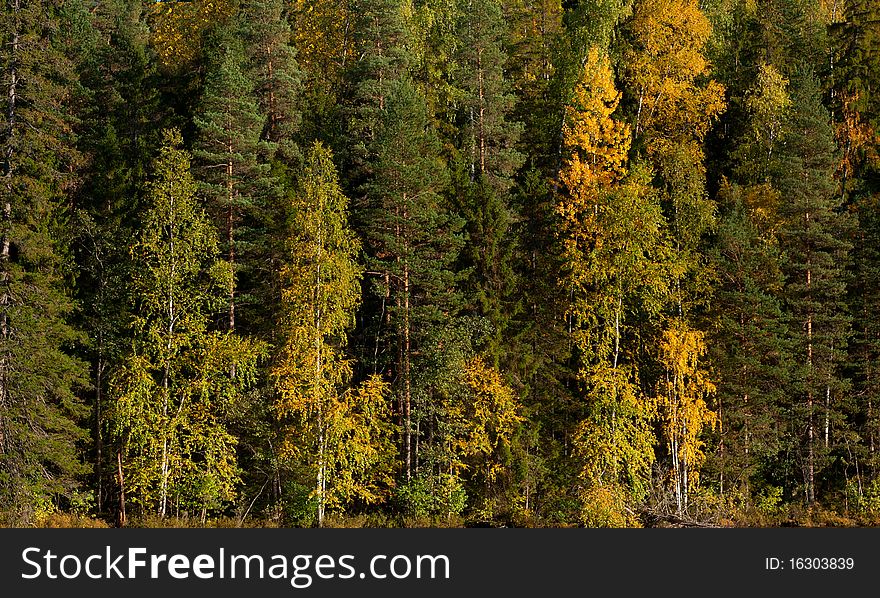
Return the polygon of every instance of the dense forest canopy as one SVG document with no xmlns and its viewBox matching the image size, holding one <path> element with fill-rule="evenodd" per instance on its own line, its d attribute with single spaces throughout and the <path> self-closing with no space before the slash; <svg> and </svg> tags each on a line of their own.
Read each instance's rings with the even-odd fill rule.
<svg viewBox="0 0 880 598">
<path fill-rule="evenodd" d="M 0 28 L 0 108 L 0 520 L 7 525 L 499 525 L 639 526 L 668 521 L 715 525 L 874 522 L 880 512 L 880 5 L 872 0 L 480 0 L 5 0 Z"/>
</svg>

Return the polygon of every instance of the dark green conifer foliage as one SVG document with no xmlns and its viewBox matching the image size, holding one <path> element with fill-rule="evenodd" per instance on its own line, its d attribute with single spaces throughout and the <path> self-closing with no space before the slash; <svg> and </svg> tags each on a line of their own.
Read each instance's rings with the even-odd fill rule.
<svg viewBox="0 0 880 598">
<path fill-rule="evenodd" d="M 228 291 L 228 301 L 225 328 L 235 331 L 240 323 L 245 330 L 254 328 L 254 321 L 237 322 L 236 307 L 244 307 L 245 312 L 254 299 L 250 292 L 259 285 L 260 274 L 256 269 L 264 243 L 265 216 L 278 192 L 277 184 L 270 175 L 268 160 L 276 147 L 261 139 L 266 121 L 253 94 L 254 84 L 247 74 L 244 51 L 241 42 L 234 37 L 234 31 L 220 30 L 211 44 L 211 60 L 199 109 L 194 121 L 198 131 L 193 153 L 197 161 L 196 171 L 210 212 L 221 232 L 221 248 L 233 274 Z"/>
<path fill-rule="evenodd" d="M 833 175 L 835 168 L 835 148 L 832 128 L 827 110 L 822 106 L 818 84 L 813 74 L 801 72 L 792 84 L 793 114 L 788 127 L 786 144 L 782 156 L 782 174 L 776 184 L 782 196 L 780 204 L 780 245 L 785 254 L 784 265 L 786 284 L 784 293 L 794 344 L 794 360 L 803 367 L 792 372 L 794 383 L 790 393 L 795 427 L 788 432 L 797 449 L 801 468 L 803 496 L 808 503 L 817 499 L 820 481 L 819 475 L 828 464 L 827 456 L 838 438 L 838 404 L 847 387 L 840 374 L 850 334 L 850 318 L 846 304 L 846 268 L 852 246 L 849 240 L 855 225 L 852 216 L 843 210 Z"/>
<path fill-rule="evenodd" d="M 375 160 L 375 143 L 385 119 L 390 90 L 408 75 L 411 59 L 406 47 L 409 35 L 405 25 L 401 0 L 351 0 L 354 54 L 358 59 L 350 65 L 342 94 L 345 99 L 341 109 L 345 139 L 340 141 L 335 152 L 344 165 L 343 179 L 356 203 L 361 194 L 360 187 L 372 171 L 371 167 Z"/>
<path fill-rule="evenodd" d="M 720 422 L 713 435 L 714 451 L 707 467 L 721 494 L 739 491 L 748 498 L 765 481 L 781 470 L 779 461 L 786 427 L 783 411 L 789 374 L 793 366 L 787 340 L 789 334 L 780 296 L 783 284 L 779 251 L 772 230 L 761 229 L 760 220 L 743 196 L 748 192 L 735 184 L 724 183 L 719 194 L 720 220 L 711 255 L 711 263 L 717 283 L 709 324 L 710 337 L 709 350 L 718 378 L 715 408 Z"/>
<path fill-rule="evenodd" d="M 515 104 L 510 83 L 505 76 L 507 57 L 503 47 L 503 14 L 498 0 L 461 0 L 460 21 L 458 25 L 459 53 L 457 60 L 459 67 L 456 77 L 463 93 L 460 111 L 460 138 L 458 148 L 467 165 L 471 180 L 475 181 L 482 173 L 497 192 L 504 193 L 510 188 L 512 177 L 525 160 L 516 147 L 523 124 L 511 121 L 510 116 Z"/>
<path fill-rule="evenodd" d="M 429 123 L 425 100 L 411 82 L 403 79 L 389 89 L 384 122 L 375 144 L 374 176 L 365 187 L 368 203 L 365 213 L 368 274 L 375 305 L 380 307 L 371 326 L 374 335 L 366 349 L 373 353 L 367 361 L 377 373 L 387 373 L 392 381 L 403 435 L 401 446 L 405 473 L 409 478 L 417 462 L 416 425 L 420 414 L 414 412 L 414 358 L 430 331 L 456 315 L 459 306 L 452 267 L 461 247 L 461 221 L 444 206 L 442 195 L 448 183 L 446 168 L 441 159 L 439 142 Z"/>
<path fill-rule="evenodd" d="M 277 145 L 277 157 L 288 163 L 298 160 L 300 153 L 296 139 L 302 119 L 300 100 L 302 92 L 302 74 L 295 58 L 295 51 L 291 44 L 291 30 L 285 9 L 285 3 L 281 0 L 245 0 L 240 10 L 240 20 L 256 94 L 259 100 L 260 111 L 265 117 L 261 138 Z"/>
<path fill-rule="evenodd" d="M 80 318 L 91 339 L 87 357 L 92 364 L 92 386 L 95 507 L 103 513 L 116 466 L 114 457 L 106 450 L 100 422 L 105 405 L 108 369 L 128 345 L 128 297 L 132 266 L 129 248 L 118 240 L 133 238 L 138 227 L 144 182 L 153 146 L 157 143 L 158 124 L 166 115 L 158 100 L 155 57 L 148 45 L 149 32 L 144 24 L 141 3 L 130 0 L 114 0 L 99 4 L 91 17 L 93 25 L 88 39 L 79 42 L 81 81 L 88 98 L 79 123 L 79 145 L 87 158 L 83 176 L 90 183 L 79 187 L 75 215 L 77 233 L 74 246 L 79 271 L 77 298 L 81 305 Z"/>
<path fill-rule="evenodd" d="M 880 279 L 880 208 L 877 195 L 858 198 L 853 204 L 860 223 L 855 235 L 852 256 L 852 274 L 849 287 L 849 304 L 853 322 L 853 335 L 850 345 L 850 365 L 853 388 L 850 394 L 855 400 L 848 414 L 851 418 L 850 425 L 862 440 L 853 447 L 853 453 L 847 463 L 856 479 L 859 493 L 863 490 L 863 478 L 867 472 L 873 478 L 880 469 L 878 458 L 878 443 L 880 439 L 880 380 L 878 368 L 880 361 Z"/>
<path fill-rule="evenodd" d="M 460 269 L 469 273 L 463 289 L 468 307 L 476 314 L 487 318 L 494 329 L 490 355 L 499 360 L 512 299 L 510 295 L 515 285 L 512 267 L 513 242 L 511 226 L 515 218 L 509 206 L 513 176 L 523 163 L 524 157 L 516 148 L 523 127 L 521 123 L 511 121 L 515 100 L 505 73 L 507 58 L 503 44 L 504 36 L 502 7 L 497 0 L 460 0 L 456 37 L 460 42 L 453 79 L 461 94 L 456 121 L 457 137 L 455 144 L 462 172 L 453 178 L 454 205 L 465 220 L 466 243 L 461 255 Z"/>
<path fill-rule="evenodd" d="M 69 229 L 66 197 L 72 187 L 80 156 L 76 149 L 68 107 L 76 82 L 76 72 L 59 34 L 64 24 L 63 3 L 28 0 L 5 2 L 0 22 L 2 79 L 2 145 L 0 197 L 0 503 L 12 523 L 26 524 L 58 507 L 78 506 L 78 477 L 84 470 L 79 446 L 86 436 L 78 424 L 85 413 L 75 392 L 86 384 L 84 364 L 71 351 L 82 339 L 69 322 L 74 306 L 70 297 Z"/>
</svg>

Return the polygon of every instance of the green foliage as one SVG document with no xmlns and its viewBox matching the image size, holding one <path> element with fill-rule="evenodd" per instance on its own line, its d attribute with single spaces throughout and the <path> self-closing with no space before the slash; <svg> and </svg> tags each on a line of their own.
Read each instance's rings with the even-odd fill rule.
<svg viewBox="0 0 880 598">
<path fill-rule="evenodd" d="M 429 518 L 449 518 L 462 512 L 467 505 L 467 495 L 460 479 L 454 475 L 442 473 L 435 476 L 416 476 L 408 482 L 399 486 L 396 493 L 396 500 L 402 513 L 410 517 L 418 519 Z"/>
<path fill-rule="evenodd" d="M 347 198 L 342 194 L 330 151 L 317 142 L 308 155 L 297 192 L 290 207 L 291 232 L 286 248 L 287 262 L 280 271 L 282 300 L 280 321 L 280 344 L 272 374 L 279 397 L 274 408 L 280 420 L 285 423 L 283 453 L 300 462 L 314 476 L 317 522 L 322 526 L 325 508 L 339 508 L 356 498 L 369 503 L 378 502 L 390 482 L 389 469 L 391 426 L 386 401 L 388 385 L 373 376 L 356 389 L 349 388 L 352 367 L 342 352 L 359 300 L 361 269 L 354 260 L 360 246 L 347 224 Z"/>
<path fill-rule="evenodd" d="M 261 138 L 267 118 L 260 111 L 259 101 L 253 96 L 254 83 L 247 73 L 245 53 L 241 42 L 234 35 L 234 30 L 221 29 L 212 41 L 212 56 L 198 112 L 193 120 L 198 132 L 194 150 L 201 191 L 207 200 L 209 212 L 221 234 L 221 249 L 231 273 L 227 288 L 228 330 L 236 331 L 236 305 L 255 301 L 250 295 L 258 285 L 253 280 L 255 268 L 259 268 L 266 251 L 264 236 L 266 215 L 271 210 L 273 198 L 278 194 L 277 183 L 269 174 L 270 167 L 266 162 L 277 147 Z"/>
<path fill-rule="evenodd" d="M 0 200 L 0 518 L 8 524 L 81 525 L 87 512 L 124 525 L 458 525 L 462 524 L 629 526 L 656 523 L 656 513 L 714 523 L 839 525 L 874 521 L 880 435 L 880 293 L 879 12 L 873 0 L 220 0 L 194 2 L 11 0 L 2 8 Z"/>
<path fill-rule="evenodd" d="M 78 391 L 89 385 L 85 365 L 75 350 L 85 339 L 71 324 L 75 306 L 71 299 L 72 270 L 68 250 L 71 235 L 67 196 L 76 179 L 72 175 L 83 159 L 75 144 L 74 119 L 67 107 L 75 102 L 78 83 L 71 51 L 60 31 L 72 24 L 56 2 L 18 2 L 4 5 L 0 20 L 3 118 L 0 131 L 3 147 L 0 171 L 4 183 L 0 184 L 0 508 L 17 525 L 32 523 L 39 515 L 67 507 L 78 498 L 79 481 L 85 470 L 80 450 L 88 436 L 79 425 L 85 413 Z"/>
<path fill-rule="evenodd" d="M 807 465 L 803 481 L 805 497 L 809 503 L 815 500 L 816 476 L 826 465 L 830 442 L 819 442 L 820 431 L 828 430 L 839 413 L 836 403 L 845 392 L 846 384 L 840 375 L 851 327 L 844 299 L 847 277 L 845 270 L 852 246 L 849 239 L 855 223 L 851 215 L 843 211 L 834 180 L 834 141 L 828 113 L 821 104 L 817 82 L 811 73 L 801 73 L 793 90 L 793 115 L 789 123 L 788 138 L 782 160 L 784 170 L 777 183 L 784 192 L 786 200 L 781 210 L 780 244 L 787 257 L 784 269 L 786 280 L 785 294 L 792 330 L 796 332 L 794 350 L 805 368 L 797 374 L 792 394 L 793 410 L 807 434 L 793 440 Z"/>
<path fill-rule="evenodd" d="M 241 392 L 254 384 L 257 362 L 265 350 L 258 344 L 207 329 L 209 318 L 221 300 L 218 295 L 226 286 L 231 273 L 217 259 L 216 236 L 195 199 L 196 184 L 191 175 L 189 155 L 182 149 L 180 133 L 167 130 L 148 191 L 147 210 L 139 238 L 132 248 L 135 271 L 131 348 L 115 368 L 109 390 L 113 403 L 107 415 L 108 431 L 119 447 L 125 490 L 131 502 L 164 516 L 172 511 L 201 512 L 223 508 L 235 498 L 239 474 L 235 453 L 236 438 L 229 433 L 225 423 Z"/>
</svg>

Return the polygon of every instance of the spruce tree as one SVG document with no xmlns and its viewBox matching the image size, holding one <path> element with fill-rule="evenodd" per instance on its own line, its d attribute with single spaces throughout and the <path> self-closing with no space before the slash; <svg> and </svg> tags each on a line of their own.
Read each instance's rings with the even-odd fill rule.
<svg viewBox="0 0 880 598">
<path fill-rule="evenodd" d="M 76 149 L 67 106 L 76 85 L 76 73 L 59 35 L 63 20 L 62 3 L 15 0 L 4 4 L 1 24 L 3 73 L 2 184 L 0 212 L 0 501 L 11 523 L 24 524 L 76 499 L 79 475 L 84 472 L 79 450 L 85 435 L 79 424 L 84 413 L 76 391 L 86 384 L 85 365 L 70 352 L 82 339 L 69 322 L 74 308 L 70 295 L 70 268 L 67 244 L 69 239 L 67 201 L 80 156 Z"/>
</svg>

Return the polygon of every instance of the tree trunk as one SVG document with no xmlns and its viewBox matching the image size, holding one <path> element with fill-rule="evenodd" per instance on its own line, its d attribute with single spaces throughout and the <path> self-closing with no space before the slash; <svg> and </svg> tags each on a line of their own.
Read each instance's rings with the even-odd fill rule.
<svg viewBox="0 0 880 598">
<path fill-rule="evenodd" d="M 12 215 L 12 207 L 11 200 L 14 195 L 12 182 L 14 153 L 14 145 L 11 140 L 15 135 L 17 126 L 18 76 L 17 67 L 18 63 L 19 35 L 17 30 L 12 33 L 10 45 L 10 56 L 8 69 L 7 108 L 7 120 L 6 146 L 4 156 L 3 173 L 6 183 L 6 198 L 3 205 L 2 238 L 0 242 L 0 340 L 3 344 L 0 360 L 0 455 L 6 455 L 10 450 L 6 417 L 9 407 L 8 371 L 10 358 L 7 346 L 10 332 L 9 328 L 8 311 L 11 303 L 10 276 L 10 234 Z M 12 0 L 9 5 L 16 17 L 20 11 L 20 0 Z"/>
<path fill-rule="evenodd" d="M 408 264 L 404 263 L 404 352 L 405 418 L 406 434 L 405 439 L 407 479 L 410 479 L 412 468 L 412 439 L 411 398 L 412 394 L 411 383 L 411 332 L 410 328 L 411 324 L 410 317 L 410 274 Z"/>
<path fill-rule="evenodd" d="M 318 461 L 316 487 L 318 501 L 317 506 L 317 517 L 318 527 L 323 527 L 325 510 L 326 494 L 326 439 L 324 417 L 324 397 L 322 391 L 323 372 L 322 335 L 322 314 L 321 310 L 322 294 L 322 277 L 321 267 L 323 256 L 323 244 L 322 231 L 319 225 L 317 242 L 316 277 L 314 294 L 315 312 L 315 349 L 316 353 L 315 366 L 315 388 L 316 410 L 318 429 Z M 322 205 L 319 211 L 323 211 Z"/>
<path fill-rule="evenodd" d="M 96 486 L 96 505 L 98 513 L 103 512 L 103 437 L 101 428 L 102 408 L 102 398 L 103 375 L 105 365 L 105 361 L 102 354 L 98 357 L 96 371 L 95 420 L 96 458 L 95 466 Z M 99 349 L 99 354 L 103 352 L 103 334 L 100 332 L 98 341 Z"/>
<path fill-rule="evenodd" d="M 119 498 L 117 518 L 117 527 L 123 527 L 127 524 L 125 493 L 125 487 L 122 464 L 121 449 L 117 453 L 117 471 L 119 490 Z"/>
</svg>

